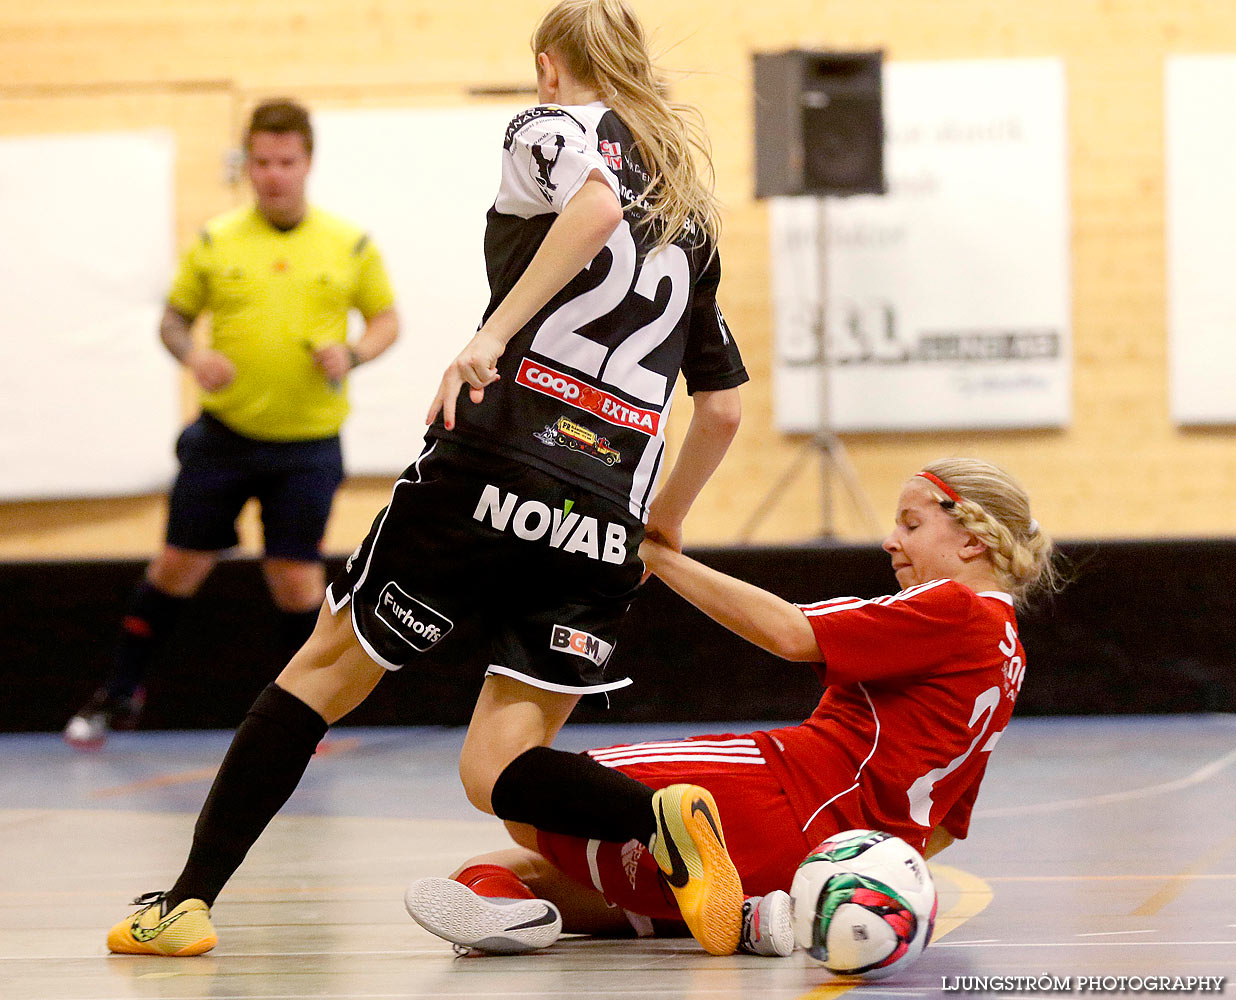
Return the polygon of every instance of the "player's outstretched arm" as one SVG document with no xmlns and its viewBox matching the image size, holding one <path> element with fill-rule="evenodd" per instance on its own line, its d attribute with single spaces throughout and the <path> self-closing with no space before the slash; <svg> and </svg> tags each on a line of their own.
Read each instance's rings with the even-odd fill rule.
<svg viewBox="0 0 1236 1000">
<path fill-rule="evenodd" d="M 692 398 L 694 412 L 675 464 L 650 507 L 646 529 L 648 537 L 678 551 L 682 549 L 682 523 L 694 501 L 725 455 L 738 429 L 741 418 L 741 405 L 738 388 L 697 392 Z"/>
<path fill-rule="evenodd" d="M 497 362 L 509 341 L 547 302 L 598 255 L 623 219 L 621 203 L 597 170 L 593 172 L 555 220 L 527 268 L 471 341 L 445 372 L 426 419 L 430 424 L 441 411 L 447 429 L 454 429 L 457 395 L 464 384 L 469 385 L 472 403 L 482 403 L 485 387 L 498 379 Z"/>
<path fill-rule="evenodd" d="M 813 631 L 802 611 L 795 605 L 765 590 L 717 571 L 683 554 L 651 540 L 647 540 L 641 545 L 640 555 L 649 569 L 672 589 L 717 622 L 761 648 L 787 660 L 809 662 L 820 661 L 821 656 Z"/>
</svg>

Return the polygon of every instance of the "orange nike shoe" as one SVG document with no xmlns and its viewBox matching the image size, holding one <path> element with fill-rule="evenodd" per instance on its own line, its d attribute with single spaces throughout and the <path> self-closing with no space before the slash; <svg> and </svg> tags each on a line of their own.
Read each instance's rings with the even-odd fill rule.
<svg viewBox="0 0 1236 1000">
<path fill-rule="evenodd" d="M 738 948 L 743 922 L 743 896 L 740 878 L 727 851 L 715 801 L 709 792 L 699 786 L 680 784 L 669 786 L 656 792 L 653 799 L 657 828 L 650 849 L 674 894 L 683 918 L 695 939 L 710 954 L 727 955 Z"/>
</svg>

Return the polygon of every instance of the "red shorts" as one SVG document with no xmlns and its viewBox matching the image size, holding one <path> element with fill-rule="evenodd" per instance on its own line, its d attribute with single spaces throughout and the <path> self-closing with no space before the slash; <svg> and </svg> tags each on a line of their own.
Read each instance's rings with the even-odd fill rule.
<svg viewBox="0 0 1236 1000">
<path fill-rule="evenodd" d="M 678 783 L 698 784 L 708 789 L 716 801 L 729 854 L 737 867 L 746 895 L 762 895 L 775 889 L 789 889 L 795 869 L 812 847 L 791 811 L 788 799 L 751 736 L 723 735 L 694 737 L 686 740 L 635 744 L 588 751 L 596 760 L 656 789 Z M 657 919 L 680 920 L 678 907 L 653 858 L 639 841 L 617 844 L 542 832 L 537 835 L 540 852 L 556 867 L 585 886 L 599 890 L 608 901 L 627 910 Z"/>
</svg>

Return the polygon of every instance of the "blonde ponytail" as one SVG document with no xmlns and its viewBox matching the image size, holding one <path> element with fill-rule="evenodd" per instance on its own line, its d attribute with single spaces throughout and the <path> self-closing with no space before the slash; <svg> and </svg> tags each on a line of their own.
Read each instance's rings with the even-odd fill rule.
<svg viewBox="0 0 1236 1000">
<path fill-rule="evenodd" d="M 720 208 L 713 192 L 714 179 L 710 144 L 699 111 L 692 106 L 670 102 L 647 49 L 643 28 L 623 0 L 562 0 L 541 20 L 531 40 L 534 53 L 554 51 L 580 83 L 596 91 L 601 101 L 614 111 L 631 132 L 650 179 L 634 203 L 645 211 L 641 224 L 655 228 L 657 247 L 686 235 L 699 244 L 706 239 L 715 244 L 720 234 Z"/>
</svg>

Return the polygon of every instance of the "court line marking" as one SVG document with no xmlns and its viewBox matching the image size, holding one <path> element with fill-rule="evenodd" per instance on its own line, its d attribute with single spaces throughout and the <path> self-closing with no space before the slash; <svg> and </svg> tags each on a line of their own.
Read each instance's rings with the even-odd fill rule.
<svg viewBox="0 0 1236 1000">
<path fill-rule="evenodd" d="M 1098 932 L 1082 932 L 1075 935 L 1077 937 L 1098 937 L 1109 936 L 1158 933 L 1157 929 L 1140 929 L 1136 930 L 1129 930 Z"/>
<path fill-rule="evenodd" d="M 958 899 L 946 913 L 937 917 L 930 947 L 980 913 L 990 904 L 994 894 L 989 884 L 984 879 L 958 868 L 933 862 L 929 865 L 934 879 L 945 879 L 958 891 Z M 795 1000 L 831 1000 L 861 985 L 865 996 L 874 993 L 863 979 L 827 981 L 802 995 Z"/>
<path fill-rule="evenodd" d="M 108 798 L 160 788 L 192 783 L 205 780 L 213 780 L 218 766 L 178 772 L 168 773 L 126 784 L 97 789 L 90 793 L 90 798 Z M 356 737 L 345 737 L 320 745 L 314 756 L 320 757 L 349 752 L 360 746 L 361 740 Z"/>
<path fill-rule="evenodd" d="M 1198 875 L 1220 858 L 1225 856 L 1236 843 L 1236 834 L 1219 842 L 1176 875 L 1172 876 L 1165 884 L 1131 912 L 1132 916 L 1155 916 L 1166 906 L 1177 899 L 1184 891 L 1188 884 L 1205 875 Z"/>
<path fill-rule="evenodd" d="M 1079 798 L 1058 800 L 1041 803 L 976 810 L 973 816 L 985 819 L 1057 812 L 1078 808 L 1085 808 L 1152 797 L 1181 790 L 1209 780 L 1236 761 L 1236 749 L 1233 750 L 1183 777 L 1166 782 L 1123 791 Z"/>
</svg>

